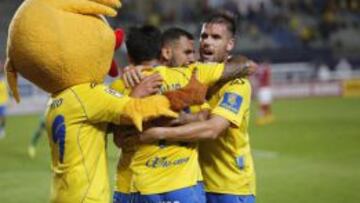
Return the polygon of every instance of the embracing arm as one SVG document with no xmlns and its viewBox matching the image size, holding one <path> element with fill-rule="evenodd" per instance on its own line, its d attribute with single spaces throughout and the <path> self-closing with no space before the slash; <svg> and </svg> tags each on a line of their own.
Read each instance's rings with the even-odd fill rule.
<svg viewBox="0 0 360 203">
<path fill-rule="evenodd" d="M 220 82 L 232 80 L 237 78 L 246 77 L 254 73 L 256 73 L 255 72 L 257 68 L 257 64 L 251 60 L 244 56 L 238 55 L 239 56 L 235 56 L 228 60 L 225 64 L 224 70 L 221 76 L 219 81 L 216 82 Z"/>
<path fill-rule="evenodd" d="M 175 119 L 172 119 L 172 121 L 170 123 L 171 126 L 175 126 L 184 125 L 189 123 L 201 121 L 205 121 L 209 119 L 210 114 L 210 110 L 206 109 L 204 109 L 197 113 L 189 113 L 181 112 L 179 113 L 179 117 Z"/>
<path fill-rule="evenodd" d="M 190 123 L 182 126 L 174 127 L 157 127 L 151 128 L 145 131 L 140 136 L 140 141 L 147 142 L 160 139 L 163 139 L 171 141 L 195 141 L 205 139 L 215 139 L 225 130 L 230 126 L 230 122 L 221 116 L 213 115 L 210 120 L 205 121 Z"/>
<path fill-rule="evenodd" d="M 210 99 L 212 95 L 223 87 L 227 82 L 235 79 L 240 78 L 246 77 L 255 73 L 257 68 L 257 64 L 251 60 L 243 56 L 239 55 L 240 56 L 235 56 L 230 59 L 225 64 L 224 70 L 220 78 L 215 84 L 208 88 L 206 99 Z"/>
</svg>

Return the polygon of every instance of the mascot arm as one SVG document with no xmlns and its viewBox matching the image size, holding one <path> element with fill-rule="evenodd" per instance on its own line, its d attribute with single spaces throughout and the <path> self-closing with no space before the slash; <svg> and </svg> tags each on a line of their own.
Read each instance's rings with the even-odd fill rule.
<svg viewBox="0 0 360 203">
<path fill-rule="evenodd" d="M 177 114 L 170 110 L 170 103 L 166 97 L 159 95 L 149 97 L 142 99 L 131 98 L 122 94 L 103 85 L 98 85 L 92 88 L 81 90 L 81 94 L 78 90 L 78 95 L 82 95 L 80 99 L 89 121 L 94 123 L 107 122 L 119 124 L 133 123 L 139 131 L 142 131 L 142 122 L 145 121 L 162 116 L 169 117 L 177 117 Z"/>
<path fill-rule="evenodd" d="M 131 98 L 129 102 L 126 105 L 122 114 L 122 119 L 132 120 L 131 121 L 136 127 L 140 131 L 144 130 L 142 125 L 143 121 L 148 121 L 160 117 L 164 117 L 177 118 L 178 114 L 170 110 L 170 102 L 165 96 L 161 95 L 155 95 L 139 99 L 135 98 Z"/>
<path fill-rule="evenodd" d="M 184 109 L 185 108 L 195 105 L 200 105 L 204 103 L 205 102 L 205 98 L 207 91 L 207 86 L 203 84 L 197 80 L 197 71 L 195 70 L 194 69 L 191 77 L 187 85 L 184 87 L 174 91 L 165 92 L 164 94 L 168 99 L 170 102 L 171 109 L 175 111 L 180 111 Z"/>
</svg>

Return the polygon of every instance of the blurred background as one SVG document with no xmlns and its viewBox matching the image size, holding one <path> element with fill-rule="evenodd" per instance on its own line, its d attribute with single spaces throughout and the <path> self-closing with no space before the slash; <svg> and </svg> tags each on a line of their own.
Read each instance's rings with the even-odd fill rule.
<svg viewBox="0 0 360 203">
<path fill-rule="evenodd" d="M 146 23 L 158 26 L 163 29 L 173 26 L 181 27 L 192 33 L 198 38 L 203 18 L 215 10 L 226 10 L 236 14 L 238 27 L 237 42 L 235 52 L 243 54 L 255 60 L 268 69 L 269 82 L 273 96 L 271 121 L 258 124 L 258 120 L 261 115 L 256 95 L 261 86 L 261 76 L 253 77 L 254 97 L 250 134 L 257 173 L 258 203 L 333 202 L 360 202 L 360 172 L 360 0 L 132 0 L 123 0 L 123 6 L 116 18 L 108 19 L 112 27 L 127 27 Z M 27 148 L 33 134 L 36 130 L 47 99 L 47 94 L 21 78 L 19 83 L 22 100 L 21 104 L 15 104 L 11 99 L 8 103 L 8 117 L 5 137 L 0 140 L 0 202 L 47 202 L 49 192 L 50 162 L 46 135 L 40 141 L 36 158 L 28 158 Z M 21 0 L 0 0 L 0 68 L 4 64 L 8 25 Z M 109 143 L 110 171 L 114 174 L 118 151 Z M 126 65 L 126 51 L 123 47 L 115 56 L 120 65 Z"/>
</svg>

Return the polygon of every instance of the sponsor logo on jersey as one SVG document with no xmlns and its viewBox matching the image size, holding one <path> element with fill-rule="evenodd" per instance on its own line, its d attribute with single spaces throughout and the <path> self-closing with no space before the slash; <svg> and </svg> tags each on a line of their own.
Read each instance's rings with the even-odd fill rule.
<svg viewBox="0 0 360 203">
<path fill-rule="evenodd" d="M 146 166 L 150 168 L 166 168 L 175 166 L 180 165 L 187 163 L 190 159 L 189 157 L 186 157 L 173 160 L 168 160 L 168 157 L 154 157 L 146 161 Z"/>
<path fill-rule="evenodd" d="M 220 106 L 237 114 L 240 109 L 243 98 L 241 96 L 234 93 L 226 92 L 223 97 L 222 102 L 221 100 Z"/>
<path fill-rule="evenodd" d="M 106 87 L 105 92 L 107 92 L 107 93 L 119 98 L 122 97 L 123 97 L 123 95 L 117 91 L 109 88 L 107 88 Z"/>
</svg>

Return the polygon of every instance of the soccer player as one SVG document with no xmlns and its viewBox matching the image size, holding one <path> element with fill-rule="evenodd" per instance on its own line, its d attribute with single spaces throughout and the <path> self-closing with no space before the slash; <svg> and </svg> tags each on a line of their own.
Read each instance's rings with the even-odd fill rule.
<svg viewBox="0 0 360 203">
<path fill-rule="evenodd" d="M 137 148 L 138 148 L 139 142 L 138 136 L 136 136 L 137 132 L 132 131 L 125 133 L 124 128 L 114 127 L 114 142 L 121 150 L 121 155 L 118 162 L 116 176 L 116 180 L 113 198 L 113 203 L 135 203 L 140 202 L 140 196 L 137 189 L 133 186 L 133 173 L 130 167 L 133 157 Z M 128 34 L 127 32 L 126 44 L 129 62 L 134 65 L 140 65 L 155 66 L 159 64 L 158 58 L 160 54 L 161 38 L 161 31 L 155 27 L 151 26 L 144 26 L 139 28 L 135 27 L 130 28 Z M 143 97 L 150 95 L 159 91 L 159 88 L 162 83 L 162 78 L 157 74 L 155 74 L 146 78 L 136 87 L 131 90 L 126 88 L 123 82 L 119 80 L 115 81 L 111 84 L 111 88 L 124 94 L 128 94 L 133 97 Z M 141 88 L 145 85 L 150 88 Z"/>
<path fill-rule="evenodd" d="M 198 199 L 201 195 L 201 190 L 198 189 L 197 184 L 199 177 L 196 143 L 170 142 L 162 140 L 160 141 L 147 144 L 140 144 L 135 151 L 130 164 L 133 175 L 132 181 L 136 190 L 140 192 L 140 202 L 159 202 L 163 201 L 180 202 L 204 202 Z M 184 86 L 190 80 L 192 71 L 196 68 L 198 79 L 205 84 L 212 84 L 222 78 L 230 78 L 230 76 L 239 75 L 233 71 L 238 70 L 244 61 L 237 57 L 232 63 L 222 64 L 205 64 L 197 63 L 189 65 L 188 68 L 174 68 L 170 69 L 163 66 L 153 68 L 155 71 L 160 73 L 164 81 L 160 89 L 162 93 L 172 89 L 177 89 Z M 135 43 L 142 45 L 142 49 L 146 47 L 148 40 L 144 40 L 143 43 Z M 137 55 L 141 52 L 138 51 L 133 54 Z"/>
<path fill-rule="evenodd" d="M 251 86 L 248 79 L 236 79 L 226 83 L 213 93 L 209 101 L 212 110 L 210 119 L 206 121 L 192 123 L 177 127 L 160 127 L 150 128 L 141 135 L 141 140 L 146 141 L 154 139 L 163 139 L 174 142 L 179 141 L 192 141 L 203 140 L 200 144 L 199 149 L 200 163 L 204 179 L 207 203 L 239 203 L 237 202 L 251 203 L 255 202 L 255 174 L 253 160 L 250 150 L 248 127 L 251 97 Z M 229 60 L 231 51 L 235 44 L 236 25 L 234 19 L 230 16 L 226 14 L 215 14 L 206 21 L 202 27 L 200 42 L 200 56 L 202 61 L 211 62 L 219 62 Z"/>
<path fill-rule="evenodd" d="M 272 113 L 271 106 L 272 100 L 271 79 L 271 73 L 270 64 L 266 62 L 260 64 L 256 74 L 255 73 L 255 77 L 257 80 L 258 89 L 257 92 L 257 96 L 259 108 L 258 119 L 257 117 L 256 123 L 259 125 L 264 125 L 272 123 L 274 121 L 274 117 Z"/>
<path fill-rule="evenodd" d="M 161 63 L 171 67 L 183 67 L 195 62 L 195 58 L 194 39 L 192 34 L 183 29 L 174 27 L 175 28 L 170 28 L 165 31 L 162 35 L 161 49 L 161 53 L 160 57 Z"/>
<path fill-rule="evenodd" d="M 45 117 L 41 116 L 37 129 L 34 132 L 31 138 L 28 148 L 28 153 L 30 157 L 31 158 L 35 158 L 36 154 L 36 146 L 39 140 L 43 133 L 45 133 L 46 130 L 44 118 Z"/>
<path fill-rule="evenodd" d="M 162 38 L 159 30 L 150 26 L 145 26 L 140 28 L 132 28 L 128 34 L 126 43 L 128 51 L 129 58 L 132 63 L 136 65 L 142 64 L 151 66 L 162 63 L 170 67 L 182 66 L 194 62 L 193 36 L 184 30 L 177 28 L 170 28 L 163 33 Z M 133 181 L 133 170 L 130 169 L 131 162 L 139 162 L 134 156 L 135 152 L 139 147 L 141 151 L 145 151 L 138 141 L 139 136 L 127 136 L 123 134 L 115 133 L 118 135 L 114 137 L 115 143 L 122 148 L 122 155 L 118 165 L 116 186 L 114 196 L 114 203 L 123 202 L 134 202 L 157 201 L 153 199 L 159 198 L 163 200 L 181 200 L 176 194 L 186 194 L 199 187 L 194 187 L 190 188 L 186 191 L 174 191 L 161 197 L 159 194 L 155 195 L 145 195 L 140 198 L 136 188 L 136 182 Z M 189 174 L 198 173 L 197 154 L 195 146 L 183 147 L 176 145 L 179 143 L 173 143 L 172 146 L 177 152 L 192 157 L 189 163 L 180 168 L 182 170 L 190 168 Z M 163 87 L 172 89 L 181 87 L 177 80 L 188 82 L 190 78 L 184 70 L 175 70 L 173 74 L 169 73 L 164 76 L 168 76 L 165 80 L 166 83 Z M 142 88 L 135 87 L 131 93 L 131 96 L 141 97 L 154 93 L 158 90 L 156 86 L 144 94 Z M 126 91 L 120 80 L 111 85 L 115 89 L 125 93 Z M 148 190 L 156 192 L 159 189 L 144 185 L 141 191 Z M 153 174 L 155 177 L 161 175 L 154 170 L 149 169 L 149 175 Z M 142 81 L 139 85 L 143 83 L 152 82 L 152 75 Z M 166 149 L 157 152 L 159 155 L 168 153 Z M 196 185 L 192 179 L 189 185 Z M 164 184 L 167 181 L 163 181 L 164 190 L 168 190 Z M 160 51 L 162 54 L 160 61 L 158 61 Z M 176 176 L 175 172 L 168 180 Z M 158 148 L 157 144 L 152 148 Z M 198 191 L 199 195 L 201 195 L 201 191 Z M 155 83 L 158 81 L 154 78 Z M 161 49 L 158 45 L 162 45 Z"/>
<path fill-rule="evenodd" d="M 6 112 L 6 107 L 8 99 L 8 94 L 7 90 L 3 77 L 3 73 L 1 73 L 0 84 L 0 139 L 4 138 L 6 135 L 5 130 Z"/>
</svg>

